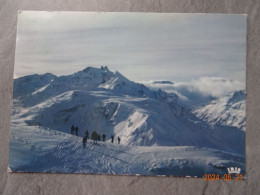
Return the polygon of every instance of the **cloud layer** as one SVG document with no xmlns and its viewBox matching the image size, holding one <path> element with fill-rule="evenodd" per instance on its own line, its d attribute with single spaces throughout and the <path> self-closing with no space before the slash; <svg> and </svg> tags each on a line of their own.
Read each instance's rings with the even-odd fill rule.
<svg viewBox="0 0 260 195">
<path fill-rule="evenodd" d="M 215 77 L 202 77 L 198 79 L 191 82 L 182 83 L 166 84 L 156 84 L 152 81 L 146 81 L 140 82 L 152 89 L 155 90 L 161 89 L 166 91 L 170 93 L 174 93 L 178 95 L 180 99 L 184 104 L 187 103 L 194 105 L 198 104 L 205 103 L 219 97 L 224 96 L 236 91 L 241 90 L 245 90 L 245 83 L 240 81 L 233 81 L 225 78 Z"/>
<path fill-rule="evenodd" d="M 245 89 L 245 83 L 243 82 L 230 80 L 218 77 L 202 77 L 197 80 L 194 80 L 192 83 L 198 91 L 200 91 L 204 96 L 210 95 L 214 97 L 217 97 L 225 95 L 231 92 L 237 91 L 238 90 Z"/>
<path fill-rule="evenodd" d="M 224 77 L 232 79 L 245 81 L 246 37 L 246 16 L 242 15 L 210 14 L 183 14 L 141 13 L 111 13 L 57 12 L 21 12 L 18 19 L 17 42 L 15 68 L 15 76 L 18 77 L 30 74 L 50 72 L 57 75 L 65 75 L 81 70 L 87 66 L 96 66 L 107 65 L 112 70 L 117 70 L 132 80 L 146 80 L 163 79 L 177 81 L 190 81 L 204 76 L 215 77 Z"/>
</svg>

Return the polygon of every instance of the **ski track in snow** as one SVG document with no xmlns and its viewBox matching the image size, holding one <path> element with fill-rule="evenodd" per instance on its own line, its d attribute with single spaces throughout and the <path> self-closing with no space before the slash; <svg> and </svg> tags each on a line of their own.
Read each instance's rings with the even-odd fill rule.
<svg viewBox="0 0 260 195">
<path fill-rule="evenodd" d="M 10 151 L 10 161 L 9 165 L 12 171 L 41 172 L 73 173 L 122 174 L 163 175 L 161 173 L 169 173 L 169 175 L 180 176 L 190 175 L 193 176 L 203 176 L 204 173 L 217 173 L 223 175 L 227 171 L 222 167 L 231 166 L 237 166 L 241 168 L 245 167 L 244 157 L 221 151 L 198 147 L 184 146 L 169 147 L 165 146 L 126 146 L 108 141 L 95 144 L 89 139 L 84 149 L 82 143 L 82 138 L 72 135 L 41 127 L 31 126 L 32 127 L 13 125 L 11 136 L 10 148 L 14 149 Z M 16 157 L 21 155 L 24 157 L 20 159 Z"/>
</svg>

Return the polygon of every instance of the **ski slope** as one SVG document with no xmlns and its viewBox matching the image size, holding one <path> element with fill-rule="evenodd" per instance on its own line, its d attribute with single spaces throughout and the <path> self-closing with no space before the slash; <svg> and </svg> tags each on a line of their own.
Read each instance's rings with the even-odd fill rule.
<svg viewBox="0 0 260 195">
<path fill-rule="evenodd" d="M 20 124 L 12 126 L 9 160 L 9 167 L 12 171 L 67 173 L 111 174 L 130 174 L 153 175 L 194 176 L 202 176 L 206 173 L 213 173 L 222 175 L 227 173 L 226 167 L 239 167 L 245 170 L 245 157 L 221 151 L 208 148 L 189 146 L 177 146 L 173 147 L 165 146 L 128 146 L 115 143 L 112 144 L 109 140 L 105 142 L 99 142 L 95 146 L 91 140 L 88 140 L 86 148 L 83 148 L 82 142 L 82 138 L 61 132 L 37 126 L 28 126 Z"/>
</svg>

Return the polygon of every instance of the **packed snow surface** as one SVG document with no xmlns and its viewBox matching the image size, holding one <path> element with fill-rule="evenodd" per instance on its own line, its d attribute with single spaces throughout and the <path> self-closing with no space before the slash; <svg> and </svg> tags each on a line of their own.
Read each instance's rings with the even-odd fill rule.
<svg viewBox="0 0 260 195">
<path fill-rule="evenodd" d="M 53 130 L 36 126 L 20 126 L 13 125 L 12 130 L 10 149 L 10 161 L 9 166 L 12 171 L 39 172 L 72 173 L 107 174 L 131 174 L 154 175 L 192 176 L 202 176 L 206 173 L 225 175 L 226 171 L 225 167 L 240 167 L 243 171 L 245 166 L 243 156 L 233 154 L 217 150 L 207 148 L 192 146 L 177 146 L 173 147 L 165 146 L 128 146 L 110 142 L 110 140 L 106 142 L 99 142 L 96 146 L 90 139 L 84 149 L 82 145 L 82 138 L 68 134 Z"/>
</svg>

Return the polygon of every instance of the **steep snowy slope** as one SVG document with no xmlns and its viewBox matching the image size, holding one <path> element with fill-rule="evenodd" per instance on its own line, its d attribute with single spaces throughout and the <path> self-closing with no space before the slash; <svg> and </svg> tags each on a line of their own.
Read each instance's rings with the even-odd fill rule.
<svg viewBox="0 0 260 195">
<path fill-rule="evenodd" d="M 205 121 L 214 125 L 216 124 L 220 124 L 224 125 L 233 126 L 243 130 L 245 130 L 246 126 L 245 113 L 245 91 L 238 91 L 236 92 L 231 94 L 225 97 L 220 98 L 217 100 L 215 100 L 206 105 L 197 108 L 193 110 L 193 113 L 198 117 Z"/>
<path fill-rule="evenodd" d="M 56 78 L 57 78 L 56 76 L 49 73 L 45 73 L 47 74 L 39 75 L 35 74 L 35 75 L 24 76 L 14 80 L 14 87 L 13 92 L 14 90 L 13 97 L 15 99 L 21 97 L 29 96 L 33 93 L 35 94 L 38 92 L 42 91 L 49 86 L 50 83 Z"/>
<path fill-rule="evenodd" d="M 92 141 L 88 140 L 86 148 L 82 148 L 82 138 L 71 135 L 50 129 L 36 126 L 28 126 L 19 122 L 19 125 L 12 125 L 9 159 L 9 168 L 13 171 L 38 172 L 71 173 L 118 174 L 131 174 L 154 175 L 193 176 L 197 176 L 201 177 L 206 173 L 223 175 L 228 173 L 226 167 L 240 167 L 242 170 L 241 174 L 245 175 L 245 159 L 241 156 L 228 153 L 222 151 L 199 147 L 185 146 L 166 147 L 158 146 L 144 147 L 146 146 L 127 146 L 110 142 L 110 140 L 93 145 Z"/>
<path fill-rule="evenodd" d="M 19 113 L 15 115 L 17 118 L 22 119 L 29 125 L 37 125 L 51 128 L 65 132 L 70 133 L 70 128 L 72 124 L 79 126 L 79 135 L 83 136 L 86 129 L 91 132 L 95 130 L 99 133 L 109 136 L 113 134 L 121 137 L 123 144 L 130 145 L 166 145 L 164 146 L 186 145 L 205 146 L 237 153 L 243 151 L 244 133 L 238 129 L 223 126 L 216 127 L 213 131 L 210 126 L 199 121 L 184 110 L 183 113 L 174 104 L 170 104 L 153 99 L 125 96 L 112 96 L 103 92 L 68 91 L 45 102 Z M 238 141 L 241 145 L 233 144 Z M 228 140 L 225 142 L 221 142 L 222 139 Z"/>
</svg>

